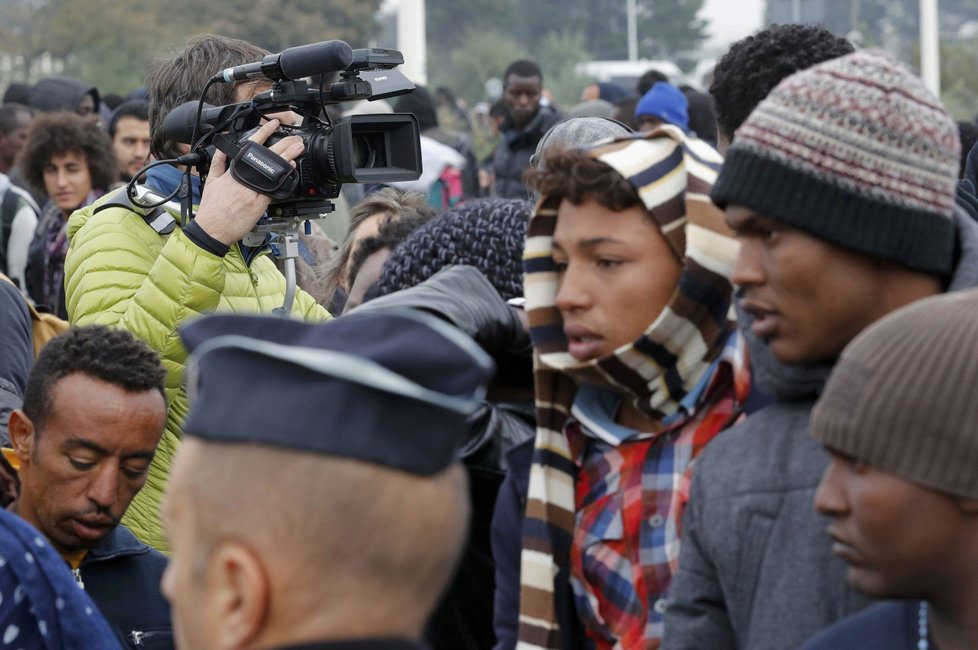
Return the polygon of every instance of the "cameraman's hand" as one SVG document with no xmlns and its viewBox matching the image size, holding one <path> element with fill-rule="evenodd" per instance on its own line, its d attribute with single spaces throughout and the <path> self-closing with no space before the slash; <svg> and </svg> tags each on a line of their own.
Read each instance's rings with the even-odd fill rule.
<svg viewBox="0 0 978 650">
<path fill-rule="evenodd" d="M 250 231 L 265 212 L 270 202 L 270 198 L 238 183 L 227 170 L 227 157 L 222 151 L 216 151 L 212 159 L 209 173 L 195 221 L 208 235 L 228 246 L 233 245 Z M 269 149 L 290 162 L 303 153 L 304 147 L 301 137 L 288 135 Z M 249 139 L 262 145 L 265 140 L 277 130 L 280 124 L 279 120 L 273 119 L 260 127 Z"/>
</svg>

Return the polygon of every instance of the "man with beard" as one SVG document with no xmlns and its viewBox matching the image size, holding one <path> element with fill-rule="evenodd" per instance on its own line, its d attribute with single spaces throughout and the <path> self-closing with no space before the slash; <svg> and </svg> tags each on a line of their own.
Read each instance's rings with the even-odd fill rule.
<svg viewBox="0 0 978 650">
<path fill-rule="evenodd" d="M 158 587 L 167 562 L 164 556 L 138 541 L 129 530 L 118 524 L 136 493 L 143 487 L 166 417 L 163 370 L 157 354 L 126 332 L 99 326 L 73 329 L 49 342 L 37 360 L 25 387 L 23 408 L 10 413 L 9 430 L 14 452 L 6 454 L 19 473 L 20 490 L 10 509 L 42 532 L 70 567 L 79 585 L 86 590 L 119 636 L 133 648 L 154 637 L 154 647 L 172 647 L 169 609 Z"/>
</svg>

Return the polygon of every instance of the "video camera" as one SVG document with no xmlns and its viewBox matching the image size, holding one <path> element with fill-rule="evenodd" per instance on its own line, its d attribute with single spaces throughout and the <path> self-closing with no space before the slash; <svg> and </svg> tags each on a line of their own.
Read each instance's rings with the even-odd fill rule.
<svg viewBox="0 0 978 650">
<path fill-rule="evenodd" d="M 416 180 L 421 174 L 420 132 L 416 116 L 409 114 L 354 115 L 331 123 L 324 106 L 358 99 L 377 100 L 411 92 L 415 86 L 394 67 L 403 63 L 403 55 L 397 50 L 370 48 L 353 50 L 343 41 L 329 41 L 289 49 L 255 63 L 219 72 L 211 81 L 236 81 L 263 76 L 275 82 L 272 88 L 244 102 L 217 107 L 198 101 L 189 101 L 173 109 L 163 121 L 163 134 L 171 141 L 192 145 L 191 155 L 183 157 L 205 178 L 215 147 L 228 154 L 229 170 L 239 182 L 272 197 L 268 215 L 274 220 L 309 219 L 330 213 L 343 183 L 379 183 Z M 304 117 L 301 126 L 283 126 L 260 147 L 248 141 L 266 115 L 291 110 Z M 300 135 L 306 148 L 293 168 L 266 148 L 288 135 Z M 302 77 L 338 72 L 341 78 L 327 88 L 311 88 Z"/>
<path fill-rule="evenodd" d="M 192 218 L 190 166 L 205 180 L 213 154 L 218 148 L 228 156 L 228 171 L 238 182 L 273 198 L 266 213 L 243 243 L 255 246 L 269 243 L 275 256 L 284 262 L 286 288 L 284 304 L 276 313 L 289 314 L 296 292 L 295 260 L 299 255 L 299 226 L 304 223 L 308 234 L 311 220 L 330 214 L 343 183 L 378 183 L 417 180 L 421 173 L 420 128 L 413 114 L 357 115 L 331 122 L 325 106 L 353 100 L 378 100 L 411 92 L 415 86 L 394 67 L 404 62 L 400 51 L 377 48 L 352 49 L 346 42 L 333 40 L 296 47 L 265 56 L 261 61 L 222 70 L 209 79 L 198 101 L 189 101 L 171 110 L 161 127 L 167 140 L 190 145 L 190 153 L 173 160 L 157 161 L 148 166 L 168 163 L 188 166 L 185 180 L 171 196 L 161 197 L 136 187 L 137 174 L 127 188 L 130 203 L 142 209 L 157 208 L 180 194 L 182 220 Z M 273 82 L 273 87 L 248 101 L 213 107 L 202 100 L 213 83 L 231 83 L 264 77 Z M 304 118 L 301 126 L 283 126 L 261 146 L 249 140 L 267 115 L 293 110 Z M 305 145 L 294 167 L 267 147 L 290 135 L 299 135 Z M 322 81 L 313 89 L 304 78 L 339 73 L 339 79 L 326 88 Z M 159 199 L 148 205 L 143 198 Z"/>
</svg>

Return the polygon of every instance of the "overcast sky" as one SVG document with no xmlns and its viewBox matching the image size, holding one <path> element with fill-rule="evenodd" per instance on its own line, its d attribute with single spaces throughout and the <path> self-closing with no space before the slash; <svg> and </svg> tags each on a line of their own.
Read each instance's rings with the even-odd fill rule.
<svg viewBox="0 0 978 650">
<path fill-rule="evenodd" d="M 724 46 L 755 31 L 761 26 L 764 8 L 764 0 L 706 0 L 700 14 L 710 19 L 710 45 Z"/>
</svg>

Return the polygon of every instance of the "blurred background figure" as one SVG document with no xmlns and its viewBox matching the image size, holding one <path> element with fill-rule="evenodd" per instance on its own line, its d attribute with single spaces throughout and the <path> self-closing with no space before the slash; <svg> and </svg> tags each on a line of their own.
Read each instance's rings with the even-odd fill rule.
<svg viewBox="0 0 978 650">
<path fill-rule="evenodd" d="M 101 103 L 98 91 L 93 85 L 73 78 L 60 76 L 54 76 L 40 80 L 33 86 L 30 96 L 30 106 L 39 112 L 50 112 L 65 111 L 72 112 L 89 119 L 94 123 L 99 123 Z"/>
<path fill-rule="evenodd" d="M 697 90 L 689 86 L 681 86 L 680 88 L 687 99 L 688 131 L 708 143 L 716 148 L 717 136 L 716 115 L 714 110 L 712 97 L 708 94 Z"/>
<path fill-rule="evenodd" d="M 39 116 L 34 120 L 29 139 L 19 163 L 24 176 L 35 187 L 43 189 L 49 198 L 43 209 L 29 250 L 26 274 L 26 289 L 37 304 L 43 305 L 62 318 L 67 319 L 64 283 L 64 263 L 68 245 L 66 228 L 68 217 L 78 208 L 89 205 L 108 190 L 117 178 L 118 168 L 111 141 L 106 134 L 87 118 L 69 112 L 56 112 Z"/>
<path fill-rule="evenodd" d="M 148 161 L 150 150 L 149 103 L 145 100 L 128 100 L 117 107 L 113 112 L 108 125 L 108 133 L 112 141 L 119 168 L 118 180 L 126 184 Z"/>
<path fill-rule="evenodd" d="M 456 97 L 450 88 L 443 86 L 436 87 L 435 94 L 439 123 L 449 130 L 454 132 L 471 136 L 472 128 L 472 122 L 464 101 Z"/>
<path fill-rule="evenodd" d="M 324 269 L 324 289 L 326 298 L 324 303 L 332 314 L 341 314 L 351 286 L 349 270 L 352 259 L 364 240 L 377 235 L 381 221 L 394 220 L 419 215 L 423 218 L 431 218 L 437 213 L 428 204 L 425 196 L 419 192 L 390 188 L 384 188 L 366 196 L 351 209 L 350 224 L 338 245 L 330 262 Z"/>
<path fill-rule="evenodd" d="M 640 100 L 635 110 L 635 117 L 640 123 L 639 131 L 646 132 L 652 130 L 663 124 L 669 124 L 681 128 L 684 132 L 688 130 L 688 102 L 685 95 L 675 86 L 666 82 L 657 82 Z"/>
<path fill-rule="evenodd" d="M 504 86 L 503 99 L 507 115 L 501 126 L 501 138 L 494 151 L 492 162 L 492 195 L 507 198 L 527 199 L 530 193 L 523 181 L 523 172 L 530 166 L 529 161 L 539 141 L 551 126 L 562 119 L 563 115 L 554 107 L 542 104 L 543 74 L 538 64 L 528 60 L 519 60 L 509 65 L 504 75 Z"/>
<path fill-rule="evenodd" d="M 398 97 L 394 105 L 396 111 L 411 113 L 418 118 L 421 135 L 422 173 L 418 180 L 389 184 L 403 189 L 419 191 L 427 195 L 429 204 L 440 210 L 448 209 L 462 200 L 475 197 L 478 193 L 477 162 L 468 137 L 463 133 L 444 128 L 439 125 L 439 111 L 429 91 L 423 86 L 416 86 L 412 92 Z"/>
<path fill-rule="evenodd" d="M 15 184 L 9 175 L 15 170 L 14 162 L 26 143 L 32 120 L 32 114 L 29 108 L 20 104 L 4 104 L 0 109 L 0 273 L 6 274 L 23 290 L 25 286 L 25 273 L 28 250 L 36 228 L 39 209 L 31 194 Z"/>
</svg>

